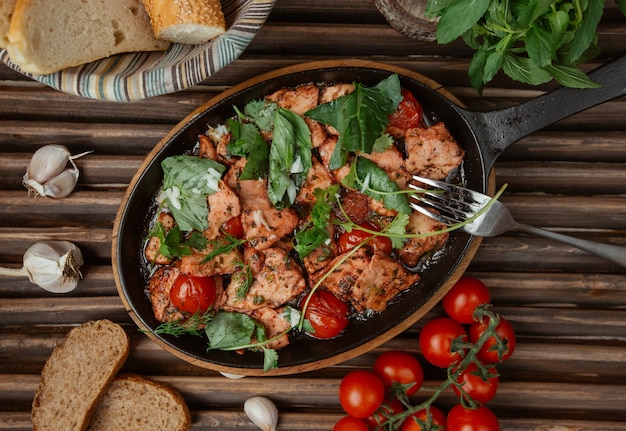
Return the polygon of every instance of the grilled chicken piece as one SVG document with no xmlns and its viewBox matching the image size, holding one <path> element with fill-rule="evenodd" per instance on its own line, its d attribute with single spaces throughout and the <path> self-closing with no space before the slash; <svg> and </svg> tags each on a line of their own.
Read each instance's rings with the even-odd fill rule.
<svg viewBox="0 0 626 431">
<path fill-rule="evenodd" d="M 336 99 L 342 96 L 347 95 L 351 93 L 355 90 L 355 86 L 350 83 L 342 83 L 338 84 L 325 86 L 320 90 L 319 104 L 327 103 Z"/>
<path fill-rule="evenodd" d="M 289 321 L 283 316 L 284 308 L 278 308 L 262 307 L 264 308 L 257 309 L 249 313 L 249 316 L 263 325 L 266 331 L 266 339 L 269 339 L 287 331 L 291 328 Z M 289 344 L 289 339 L 288 334 L 284 334 L 284 335 L 267 344 L 266 347 L 272 349 L 281 349 Z"/>
<path fill-rule="evenodd" d="M 380 152 L 372 152 L 371 154 L 361 153 L 360 155 L 372 161 L 389 175 L 390 179 L 396 183 L 400 189 L 406 189 L 408 183 L 411 179 L 411 174 L 408 173 L 406 169 L 406 161 L 396 146 L 393 145 L 384 151 Z"/>
<path fill-rule="evenodd" d="M 421 257 L 428 253 L 433 252 L 441 248 L 449 236 L 448 232 L 419 238 L 408 238 L 401 249 L 396 250 L 396 254 L 401 261 L 408 267 L 415 267 Z M 423 234 L 440 230 L 445 228 L 446 226 L 418 212 L 414 212 L 409 215 L 409 221 L 406 230 L 407 234 Z"/>
<path fill-rule="evenodd" d="M 246 275 L 246 268 L 240 268 L 238 272 L 231 276 L 231 280 L 225 291 L 225 300 L 221 308 L 232 311 L 248 311 L 266 307 L 278 307 L 294 299 L 306 290 L 306 283 L 300 267 L 284 250 L 277 248 L 271 248 L 260 251 L 262 264 L 258 272 L 252 271 L 253 266 L 249 266 L 254 280 L 243 298 L 239 291 L 248 279 Z"/>
<path fill-rule="evenodd" d="M 314 205 L 316 201 L 314 193 L 316 189 L 325 189 L 332 185 L 334 182 L 325 167 L 318 161 L 316 157 L 312 157 L 312 166 L 308 171 L 307 176 L 296 197 L 295 202 L 301 205 Z"/>
<path fill-rule="evenodd" d="M 266 100 L 276 103 L 281 107 L 292 111 L 301 116 L 306 112 L 317 106 L 319 102 L 319 87 L 314 84 L 304 84 L 292 89 L 290 88 L 283 88 L 266 97 Z"/>
<path fill-rule="evenodd" d="M 216 147 L 209 136 L 205 135 L 199 135 L 198 140 L 198 157 L 216 160 L 218 155 Z"/>
<path fill-rule="evenodd" d="M 348 257 L 341 263 L 338 262 L 345 257 L 344 255 L 339 255 L 330 263 L 329 267 L 332 268 L 339 263 L 336 269 L 325 278 L 320 287 L 328 290 L 333 293 L 339 298 L 347 302 L 351 302 L 353 286 L 362 273 L 369 265 L 371 258 L 371 252 L 364 247 L 359 249 Z M 327 270 L 323 270 L 310 275 L 310 282 L 313 287 L 325 274 Z"/>
<path fill-rule="evenodd" d="M 464 151 L 460 148 L 443 123 L 438 123 L 428 128 L 416 128 L 407 130 L 405 137 L 405 143 L 408 156 L 406 163 L 406 168 L 410 173 L 434 179 L 441 180 L 446 178 L 450 172 L 457 168 L 462 163 L 464 155 Z"/>
<path fill-rule="evenodd" d="M 218 237 L 210 242 L 205 249 L 200 251 L 196 250 L 191 254 L 181 257 L 180 269 L 183 273 L 195 276 L 204 277 L 219 275 L 231 274 L 241 267 L 243 261 L 241 252 L 236 247 L 228 251 L 219 254 L 205 262 L 204 261 L 209 253 L 213 252 L 219 245 L 227 243 L 226 237 Z"/>
<path fill-rule="evenodd" d="M 145 251 L 145 256 L 148 261 L 153 264 L 159 264 L 159 265 L 171 263 L 171 259 L 165 256 L 159 252 L 161 245 L 161 240 L 155 236 L 149 238 Z M 170 212 L 162 212 L 158 215 L 157 222 L 161 224 L 163 230 L 166 235 L 175 225 L 175 221 Z"/>
<path fill-rule="evenodd" d="M 209 240 L 213 239 L 221 235 L 220 228 L 225 222 L 240 215 L 241 210 L 239 198 L 235 192 L 224 181 L 220 180 L 218 192 L 208 196 L 208 204 L 209 208 L 208 221 L 209 227 L 203 233 Z"/>
<path fill-rule="evenodd" d="M 179 266 L 175 264 L 170 266 L 158 268 L 150 279 L 148 287 L 151 302 L 155 318 L 160 322 L 175 321 L 180 320 L 184 318 L 183 314 L 172 305 L 170 298 L 170 292 L 175 281 L 180 273 Z"/>
<path fill-rule="evenodd" d="M 330 136 L 318 149 L 318 153 L 320 156 L 321 161 L 324 166 L 330 173 L 337 183 L 339 182 L 349 174 L 350 170 L 350 165 L 347 163 L 343 166 L 337 169 L 333 170 L 330 169 L 330 163 L 333 152 L 337 143 L 337 137 Z"/>
<path fill-rule="evenodd" d="M 351 303 L 358 312 L 362 312 L 369 310 L 376 312 L 380 312 L 386 309 L 389 302 L 391 300 L 402 291 L 408 288 L 419 281 L 420 278 L 418 274 L 408 272 L 398 261 L 386 254 L 380 251 L 376 251 L 373 255 L 368 265 L 362 272 L 356 280 L 352 288 Z"/>
</svg>

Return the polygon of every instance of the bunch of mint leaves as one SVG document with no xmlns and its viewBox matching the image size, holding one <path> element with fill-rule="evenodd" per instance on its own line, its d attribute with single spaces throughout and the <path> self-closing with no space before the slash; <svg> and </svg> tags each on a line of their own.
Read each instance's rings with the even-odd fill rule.
<svg viewBox="0 0 626 431">
<path fill-rule="evenodd" d="M 447 44 L 461 37 L 466 44 L 475 51 L 468 70 L 471 85 L 480 94 L 500 70 L 514 80 L 533 85 L 543 84 L 554 79 L 564 86 L 574 88 L 590 88 L 599 87 L 578 66 L 596 57 L 600 52 L 597 41 L 597 28 L 604 11 L 605 0 L 428 0 L 426 15 L 439 18 L 436 36 L 439 44 Z M 626 15 L 626 0 L 615 0 L 621 11 Z"/>
</svg>

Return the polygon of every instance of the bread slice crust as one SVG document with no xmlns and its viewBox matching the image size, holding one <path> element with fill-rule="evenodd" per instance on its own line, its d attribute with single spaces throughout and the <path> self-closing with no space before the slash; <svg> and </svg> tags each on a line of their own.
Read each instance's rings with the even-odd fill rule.
<svg viewBox="0 0 626 431">
<path fill-rule="evenodd" d="M 125 373 L 120 375 L 113 381 L 97 406 L 89 424 L 88 431 L 108 431 L 112 430 L 121 431 L 158 430 L 179 431 L 188 431 L 191 427 L 191 416 L 188 408 L 182 396 L 174 389 L 168 385 L 150 380 L 134 374 Z"/>
<path fill-rule="evenodd" d="M 34 431 L 54 430 L 75 431 L 82 431 L 86 429 L 96 406 L 128 356 L 130 348 L 129 338 L 121 326 L 107 319 L 86 322 L 71 330 L 63 342 L 56 347 L 42 369 L 40 382 L 33 401 L 31 416 Z"/>
</svg>

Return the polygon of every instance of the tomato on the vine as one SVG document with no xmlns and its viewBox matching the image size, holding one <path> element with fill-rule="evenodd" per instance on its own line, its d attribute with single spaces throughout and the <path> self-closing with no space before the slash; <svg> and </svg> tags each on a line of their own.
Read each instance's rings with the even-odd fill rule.
<svg viewBox="0 0 626 431">
<path fill-rule="evenodd" d="M 369 431 L 368 425 L 364 420 L 350 416 L 345 416 L 339 420 L 333 427 L 333 431 Z"/>
<path fill-rule="evenodd" d="M 422 431 L 425 429 L 436 429 L 440 431 L 446 431 L 447 422 L 446 415 L 438 408 L 431 405 L 429 409 L 429 412 L 425 409 L 420 410 L 407 417 L 400 427 L 400 431 Z M 421 426 L 419 420 L 425 425 L 428 423 L 429 419 L 428 415 L 430 412 L 430 428 Z"/>
<path fill-rule="evenodd" d="M 445 296 L 442 300 L 442 305 L 449 317 L 462 324 L 470 324 L 475 322 L 474 312 L 479 305 L 490 303 L 490 293 L 486 285 L 481 281 L 475 278 L 467 276 L 462 276 Z"/>
<path fill-rule="evenodd" d="M 470 363 L 466 369 L 461 372 L 456 380 L 460 387 L 454 385 L 453 389 L 456 394 L 465 398 L 468 396 L 477 403 L 484 404 L 490 401 L 496 394 L 499 382 L 499 378 L 495 367 L 487 367 L 487 373 L 486 380 L 482 378 L 475 363 Z M 465 392 L 462 396 L 461 388 Z"/>
<path fill-rule="evenodd" d="M 174 282 L 170 292 L 170 299 L 172 303 L 178 310 L 192 314 L 199 313 L 204 313 L 214 304 L 216 297 L 216 287 L 215 282 L 212 277 L 198 277 L 180 273 Z"/>
<path fill-rule="evenodd" d="M 500 358 L 497 346 L 497 340 L 493 335 L 485 342 L 480 350 L 477 354 L 478 359 L 484 363 L 496 363 L 506 361 L 513 353 L 516 346 L 516 338 L 514 329 L 510 322 L 501 316 L 500 321 L 496 327 L 495 332 L 505 345 Z M 476 343 L 483 333 L 488 329 L 489 319 L 485 317 L 482 321 L 472 324 L 469 329 L 469 338 L 471 343 Z"/>
<path fill-rule="evenodd" d="M 236 217 L 232 218 L 222 224 L 221 229 L 226 233 L 238 239 L 242 239 L 244 236 L 244 230 L 241 218 L 241 215 Z"/>
<path fill-rule="evenodd" d="M 414 356 L 407 352 L 401 351 L 387 351 L 378 356 L 374 363 L 373 368 L 374 373 L 380 377 L 386 389 L 390 388 L 394 382 L 401 384 L 405 387 L 405 391 L 408 396 L 414 395 L 421 386 L 424 378 L 423 370 L 420 363 Z"/>
<path fill-rule="evenodd" d="M 448 317 L 438 317 L 426 323 L 420 332 L 419 337 L 419 343 L 422 354 L 426 360 L 437 367 L 446 368 L 461 359 L 461 355 L 457 352 L 452 352 L 452 342 L 459 337 L 463 341 L 467 341 L 467 334 L 465 328 L 459 323 Z"/>
<path fill-rule="evenodd" d="M 327 290 L 317 289 L 310 295 L 310 299 L 304 311 L 304 316 L 310 323 L 313 328 L 314 332 L 309 335 L 319 339 L 329 339 L 337 336 L 348 326 L 350 311 L 349 306 L 343 301 Z M 302 300 L 301 307 L 305 306 L 307 300 Z"/>
<path fill-rule="evenodd" d="M 403 99 L 399 104 L 395 112 L 389 116 L 389 128 L 400 129 L 403 133 L 410 129 L 418 127 L 423 125 L 423 108 L 411 91 L 402 87 L 401 92 Z"/>
<path fill-rule="evenodd" d="M 404 410 L 404 406 L 398 398 L 394 398 L 390 401 L 385 399 L 382 404 L 373 415 L 370 415 L 366 420 L 370 430 L 382 429 L 381 425 L 386 423 L 389 415 L 396 415 L 400 413 Z"/>
<path fill-rule="evenodd" d="M 369 244 L 373 249 L 382 251 L 387 254 L 391 253 L 392 249 L 392 245 L 391 241 L 388 237 L 377 235 L 355 228 L 348 232 L 348 231 L 341 234 L 337 240 L 340 253 L 345 253 L 351 250 L 363 242 L 371 237 L 374 237 L 370 240 Z M 358 223 L 359 226 L 372 231 L 379 231 L 379 229 L 374 225 L 368 222 Z"/>
<path fill-rule="evenodd" d="M 447 431 L 499 431 L 500 429 L 499 423 L 494 413 L 489 409 L 487 407 L 481 406 L 476 409 L 471 409 L 463 407 L 461 404 L 456 404 L 449 412 L 447 418 Z"/>
<path fill-rule="evenodd" d="M 349 373 L 342 379 L 339 389 L 339 397 L 340 403 L 344 410 L 348 415 L 363 419 L 373 415 L 383 402 L 385 389 L 382 382 L 378 376 L 371 372 L 363 370 L 357 370 Z"/>
</svg>

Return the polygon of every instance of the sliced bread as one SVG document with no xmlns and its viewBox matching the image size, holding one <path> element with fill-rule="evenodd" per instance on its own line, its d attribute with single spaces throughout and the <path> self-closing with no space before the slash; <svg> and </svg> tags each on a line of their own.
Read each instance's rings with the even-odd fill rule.
<svg viewBox="0 0 626 431">
<path fill-rule="evenodd" d="M 10 59 L 25 72 L 36 74 L 50 74 L 66 68 L 87 63 L 119 53 L 130 52 L 164 50 L 170 46 L 168 42 L 157 39 L 152 31 L 147 13 L 140 0 L 17 0 L 9 28 L 7 49 Z"/>
<path fill-rule="evenodd" d="M 220 0 L 143 0 L 144 5 L 150 17 L 154 34 L 159 38 L 172 42 L 184 44 L 202 44 L 226 32 L 226 24 Z"/>
<path fill-rule="evenodd" d="M 169 386 L 132 374 L 125 374 L 117 377 L 111 384 L 95 410 L 87 431 L 137 431 L 152 430 L 185 431 L 189 430 L 191 426 L 191 417 L 187 405 L 179 393 Z"/>
<path fill-rule="evenodd" d="M 85 430 L 98 402 L 128 356 L 130 347 L 129 339 L 125 332 L 119 325 L 108 320 L 89 321 L 70 331 L 64 341 L 56 347 L 44 366 L 41 375 L 40 383 L 33 401 L 31 417 L 34 431 L 46 430 L 63 431 Z"/>
<path fill-rule="evenodd" d="M 5 48 L 8 44 L 8 37 L 7 35 L 11 18 L 16 1 L 17 0 L 0 0 L 0 48 Z"/>
</svg>

